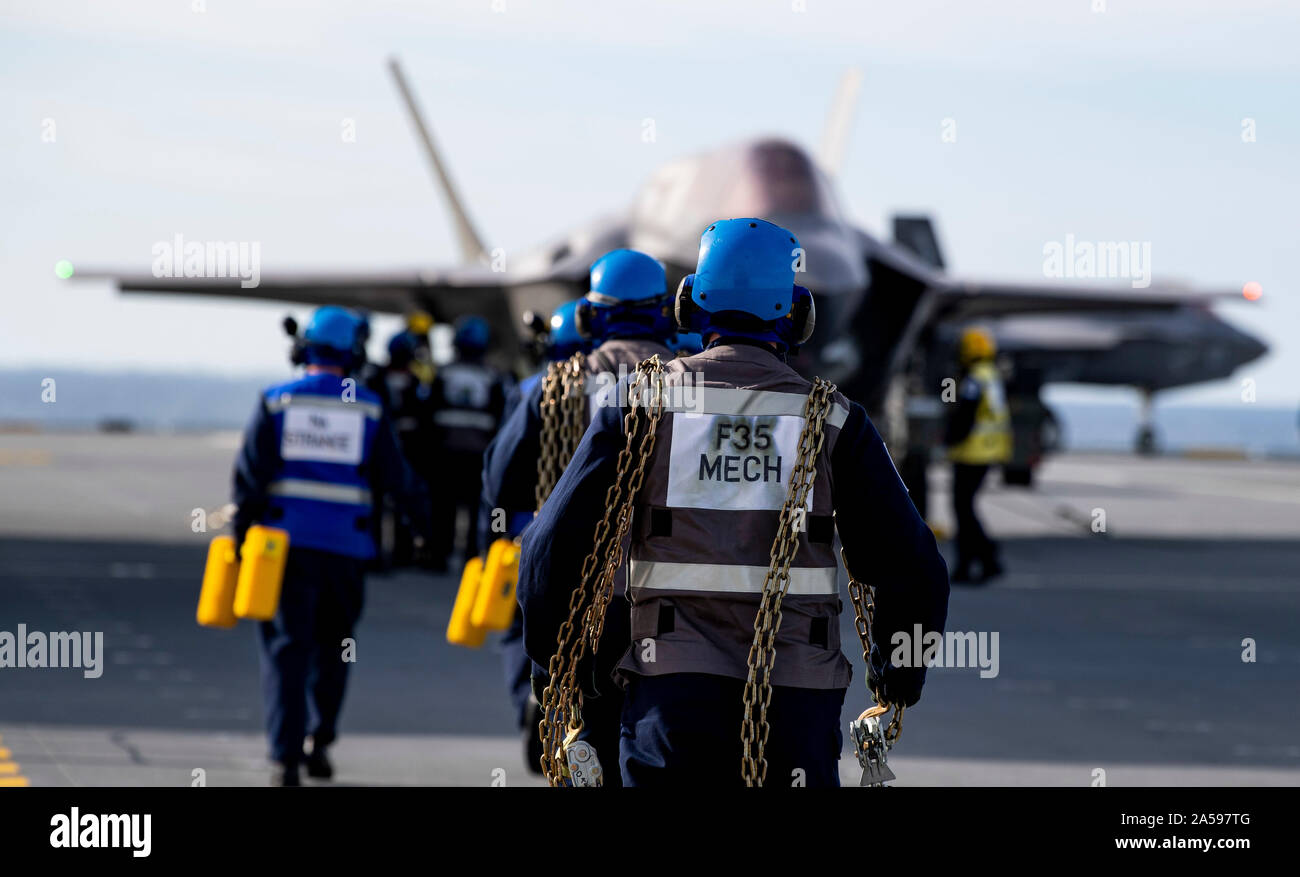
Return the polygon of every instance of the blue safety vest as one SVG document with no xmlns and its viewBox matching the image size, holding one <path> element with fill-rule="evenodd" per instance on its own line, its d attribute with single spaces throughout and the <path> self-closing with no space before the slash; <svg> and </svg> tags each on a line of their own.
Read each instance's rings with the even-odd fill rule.
<svg viewBox="0 0 1300 877">
<path fill-rule="evenodd" d="M 379 396 L 360 385 L 330 373 L 309 375 L 269 388 L 264 394 L 266 408 L 273 421 L 279 460 L 278 470 L 267 488 L 268 506 L 263 522 L 289 531 L 291 547 L 305 547 L 365 559 L 376 555 L 370 524 L 373 507 L 369 479 L 371 455 L 382 412 Z"/>
</svg>

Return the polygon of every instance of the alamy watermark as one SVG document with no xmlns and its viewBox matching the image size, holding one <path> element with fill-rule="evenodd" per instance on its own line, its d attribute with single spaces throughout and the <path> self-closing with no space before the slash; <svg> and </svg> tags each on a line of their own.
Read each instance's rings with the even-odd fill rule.
<svg viewBox="0 0 1300 877">
<path fill-rule="evenodd" d="M 1043 274 L 1050 278 L 1068 278 L 1131 279 L 1132 288 L 1147 288 L 1151 282 L 1151 241 L 1103 241 L 1099 242 L 1077 241 L 1073 234 L 1066 234 L 1064 242 L 1049 241 L 1043 245 Z"/>
<path fill-rule="evenodd" d="M 952 668 L 979 668 L 981 678 L 995 678 L 1000 672 L 999 633 L 995 631 L 948 631 L 941 634 L 937 630 L 923 633 L 921 624 L 915 624 L 912 633 L 897 630 L 889 640 L 893 650 L 890 656 L 891 663 L 898 667 Z"/>
<path fill-rule="evenodd" d="M 78 807 L 73 806 L 67 814 L 56 814 L 50 818 L 50 846 L 54 848 L 76 849 L 81 848 L 120 848 L 132 850 L 132 857 L 143 858 L 151 855 L 151 814 L 136 814 L 132 813 L 114 814 L 81 813 Z"/>
<path fill-rule="evenodd" d="M 699 385 L 702 380 L 702 373 L 682 372 L 663 375 L 661 400 L 666 410 L 691 414 L 704 414 L 703 400 Z M 626 408 L 629 403 L 631 381 L 628 379 L 631 372 L 626 364 L 619 364 L 619 372 L 603 371 L 588 377 L 590 392 L 595 398 L 596 407 L 611 407 Z M 653 398 L 654 380 L 643 380 L 637 395 L 638 405 L 647 407 Z"/>
<path fill-rule="evenodd" d="M 84 678 L 98 679 L 103 673 L 103 631 L 68 632 L 60 631 L 54 632 L 28 631 L 25 624 L 19 624 L 16 632 L 0 631 L 0 670 L 40 668 L 82 668 Z"/>
<path fill-rule="evenodd" d="M 155 278 L 239 278 L 241 288 L 256 288 L 260 283 L 260 242 L 237 241 L 186 241 L 178 232 L 172 240 L 155 242 L 150 250 L 153 257 L 151 269 Z"/>
</svg>

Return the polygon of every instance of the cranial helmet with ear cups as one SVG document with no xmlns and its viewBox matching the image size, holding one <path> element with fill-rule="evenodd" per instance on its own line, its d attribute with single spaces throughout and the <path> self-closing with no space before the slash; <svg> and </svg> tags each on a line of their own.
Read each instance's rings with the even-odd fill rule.
<svg viewBox="0 0 1300 877">
<path fill-rule="evenodd" d="M 590 273 L 590 290 L 578 304 L 574 317 L 576 328 L 583 338 L 600 341 L 615 337 L 649 337 L 663 340 L 674 334 L 668 299 L 666 274 L 662 265 L 651 256 L 635 250 L 617 249 L 605 254 L 592 265 Z"/>
<path fill-rule="evenodd" d="M 802 253 L 798 241 L 789 231 L 762 219 L 727 219 L 710 225 L 702 236 L 696 272 L 683 278 L 675 295 L 674 312 L 680 331 L 745 337 L 776 344 L 784 350 L 793 350 L 810 339 L 815 325 L 815 308 L 811 291 L 794 283 L 795 266 Z"/>
<path fill-rule="evenodd" d="M 337 306 L 324 306 L 316 309 L 292 355 L 295 364 L 313 364 L 339 366 L 347 370 L 355 369 L 364 364 L 366 335 L 363 329 L 364 323 L 353 311 Z"/>
</svg>

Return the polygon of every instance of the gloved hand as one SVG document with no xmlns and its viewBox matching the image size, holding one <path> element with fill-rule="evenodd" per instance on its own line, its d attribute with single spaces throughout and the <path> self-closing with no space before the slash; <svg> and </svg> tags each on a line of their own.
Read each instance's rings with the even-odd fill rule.
<svg viewBox="0 0 1300 877">
<path fill-rule="evenodd" d="M 885 703 L 911 707 L 919 701 L 925 680 L 926 671 L 925 667 L 899 667 L 887 661 L 876 645 L 872 644 L 868 684 L 873 692 L 878 692 Z"/>
<path fill-rule="evenodd" d="M 543 694 L 549 682 L 549 677 L 541 668 L 534 666 L 531 678 L 531 688 L 533 696 L 537 703 L 541 704 L 544 699 Z"/>
</svg>

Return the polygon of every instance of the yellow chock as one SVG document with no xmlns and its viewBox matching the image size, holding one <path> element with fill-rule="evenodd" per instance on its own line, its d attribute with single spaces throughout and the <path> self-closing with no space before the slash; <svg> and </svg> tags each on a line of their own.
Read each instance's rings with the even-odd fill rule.
<svg viewBox="0 0 1300 877">
<path fill-rule="evenodd" d="M 289 544 L 289 534 L 281 529 L 259 525 L 249 527 L 242 550 L 242 560 L 239 569 L 233 607 L 236 617 L 263 621 L 271 620 L 277 611 Z"/>
<path fill-rule="evenodd" d="M 473 624 L 471 618 L 482 578 L 483 560 L 478 557 L 473 557 L 466 563 L 452 611 L 446 634 L 447 641 L 452 644 L 473 648 L 480 648 L 485 640 L 486 630 Z"/>
<path fill-rule="evenodd" d="M 520 547 L 516 541 L 502 538 L 493 542 L 489 549 L 478 588 L 470 619 L 475 626 L 491 630 L 504 630 L 509 627 L 515 611 Z"/>
<path fill-rule="evenodd" d="M 228 535 L 214 537 L 210 545 L 196 615 L 198 623 L 203 626 L 219 628 L 232 628 L 237 622 L 234 605 L 239 563 L 233 538 Z"/>
</svg>

